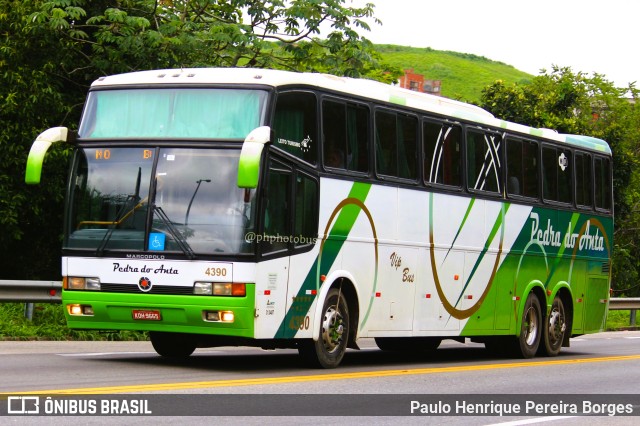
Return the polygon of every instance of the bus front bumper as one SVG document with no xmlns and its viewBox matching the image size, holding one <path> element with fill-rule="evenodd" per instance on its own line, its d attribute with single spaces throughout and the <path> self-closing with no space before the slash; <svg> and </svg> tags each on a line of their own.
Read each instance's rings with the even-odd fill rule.
<svg viewBox="0 0 640 426">
<path fill-rule="evenodd" d="M 127 294 L 90 291 L 76 291 L 62 290 L 62 302 L 68 327 L 76 329 L 159 331 L 231 336 L 254 338 L 254 328 L 255 286 L 247 285 L 246 297 L 182 295 Z"/>
</svg>

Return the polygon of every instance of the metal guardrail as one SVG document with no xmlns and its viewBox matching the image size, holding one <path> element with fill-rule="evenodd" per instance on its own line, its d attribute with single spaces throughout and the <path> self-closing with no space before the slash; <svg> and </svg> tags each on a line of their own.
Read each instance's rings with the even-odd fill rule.
<svg viewBox="0 0 640 426">
<path fill-rule="evenodd" d="M 31 281 L 9 280 L 0 280 L 0 302 L 49 303 L 61 303 L 62 281 Z M 640 310 L 640 296 L 633 298 L 609 298 L 609 310 L 630 310 L 631 314 L 630 323 L 635 326 L 636 310 Z"/>
<path fill-rule="evenodd" d="M 609 310 L 635 310 L 640 309 L 640 296 L 635 298 L 611 298 L 609 301 Z"/>
<path fill-rule="evenodd" d="M 630 326 L 636 326 L 637 310 L 640 310 L 640 298 L 636 297 L 637 298 L 610 298 L 609 303 L 609 310 L 630 310 Z"/>
<path fill-rule="evenodd" d="M 61 297 L 62 281 L 38 281 L 0 280 L 0 302 L 22 302 L 31 303 L 35 302 L 46 303 L 61 303 Z"/>
</svg>

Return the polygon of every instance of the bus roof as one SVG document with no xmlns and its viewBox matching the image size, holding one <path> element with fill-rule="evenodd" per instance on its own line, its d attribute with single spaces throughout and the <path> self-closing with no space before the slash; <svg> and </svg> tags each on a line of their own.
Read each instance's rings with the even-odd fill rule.
<svg viewBox="0 0 640 426">
<path fill-rule="evenodd" d="M 173 69 L 142 71 L 103 77 L 93 82 L 92 88 L 108 86 L 131 85 L 221 84 L 256 84 L 274 87 L 297 85 L 316 87 L 379 101 L 397 104 L 420 110 L 512 131 L 520 134 L 536 136 L 580 147 L 611 154 L 610 146 L 603 140 L 587 136 L 561 134 L 551 129 L 535 128 L 498 119 L 489 112 L 477 106 L 443 97 L 409 90 L 367 79 L 356 79 L 316 73 L 302 73 L 277 70 L 245 68 L 187 68 L 183 69 Z"/>
</svg>

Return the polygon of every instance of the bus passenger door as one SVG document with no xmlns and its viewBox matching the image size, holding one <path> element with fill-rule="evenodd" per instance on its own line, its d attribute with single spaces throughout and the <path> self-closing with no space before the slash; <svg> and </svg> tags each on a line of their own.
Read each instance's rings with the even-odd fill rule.
<svg viewBox="0 0 640 426">
<path fill-rule="evenodd" d="M 309 311 L 314 299 L 310 289 L 315 287 L 317 250 L 312 250 L 316 245 L 318 234 L 318 180 L 301 170 L 292 167 L 272 156 L 269 165 L 263 201 L 262 231 L 258 236 L 260 240 L 260 249 L 263 260 L 258 268 L 261 273 L 260 279 L 268 285 L 277 286 L 277 289 L 264 288 L 268 293 L 268 305 L 261 306 L 265 311 L 269 324 L 278 324 L 280 334 L 272 336 L 281 338 L 298 337 L 309 337 L 312 329 Z"/>
<path fill-rule="evenodd" d="M 290 209 L 292 230 L 290 232 L 290 249 L 291 257 L 289 275 L 287 303 L 288 317 L 285 325 L 289 333 L 286 337 L 308 338 L 312 337 L 314 319 L 312 314 L 315 304 L 319 286 L 317 270 L 319 246 L 318 234 L 319 194 L 319 187 L 317 179 L 301 170 L 295 168 L 292 181 L 292 208 Z"/>
<path fill-rule="evenodd" d="M 281 337 L 276 335 L 287 311 L 287 298 L 289 274 L 289 245 L 285 238 L 290 232 L 290 198 L 292 170 L 283 163 L 271 159 L 268 166 L 264 190 L 262 194 L 262 211 L 259 230 L 255 236 L 256 246 L 260 253 L 261 259 L 257 266 L 256 275 L 256 305 L 255 338 L 268 338 Z"/>
</svg>

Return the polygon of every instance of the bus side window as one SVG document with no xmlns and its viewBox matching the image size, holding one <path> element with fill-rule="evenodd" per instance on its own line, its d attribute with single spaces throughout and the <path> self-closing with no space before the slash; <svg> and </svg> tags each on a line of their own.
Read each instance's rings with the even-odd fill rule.
<svg viewBox="0 0 640 426">
<path fill-rule="evenodd" d="M 368 160 L 369 109 L 365 106 L 330 100 L 325 100 L 322 105 L 323 139 L 323 154 L 325 167 L 342 169 L 359 172 L 365 172 L 369 171 Z"/>
<path fill-rule="evenodd" d="M 375 143 L 376 147 L 376 162 L 377 172 L 384 175 L 397 176 L 397 158 L 396 143 L 395 139 L 396 135 L 396 125 L 395 114 L 383 111 L 377 111 L 375 115 L 376 137 Z"/>
<path fill-rule="evenodd" d="M 500 155 L 501 147 L 501 140 L 499 136 L 494 134 L 475 131 L 467 131 L 467 156 L 468 188 L 472 190 L 497 193 L 501 193 L 500 175 L 501 163 Z"/>
<path fill-rule="evenodd" d="M 375 115 L 376 137 L 376 162 L 378 174 L 414 180 L 417 178 L 417 118 L 385 111 L 377 111 Z"/>
<path fill-rule="evenodd" d="M 318 145 L 317 129 L 316 98 L 313 93 L 305 92 L 287 92 L 278 95 L 273 123 L 275 138 L 273 145 L 311 164 L 316 164 Z"/>
<path fill-rule="evenodd" d="M 398 133 L 397 137 L 398 155 L 398 176 L 407 179 L 416 180 L 417 176 L 417 154 L 418 150 L 417 135 L 417 121 L 414 117 L 398 115 Z"/>
<path fill-rule="evenodd" d="M 595 204 L 596 208 L 606 210 L 611 210 L 611 200 L 612 196 L 611 191 L 611 181 L 610 160 L 606 158 L 596 157 L 595 160 Z"/>
<path fill-rule="evenodd" d="M 348 104 L 347 107 L 347 169 L 352 171 L 365 172 L 369 172 L 369 127 L 370 115 L 369 108 L 359 105 Z"/>
<path fill-rule="evenodd" d="M 426 182 L 460 187 L 461 183 L 461 129 L 456 126 L 443 125 L 439 123 L 427 122 L 423 122 L 423 143 L 425 155 L 424 160 L 425 178 Z"/>
<path fill-rule="evenodd" d="M 509 195 L 521 196 L 533 198 L 538 198 L 539 193 L 538 189 L 539 175 L 537 164 L 538 164 L 538 143 L 534 141 L 514 139 L 510 138 L 506 140 L 507 146 L 507 183 L 506 188 Z"/>
<path fill-rule="evenodd" d="M 346 166 L 345 153 L 346 141 L 346 115 L 345 111 L 346 107 L 345 103 L 324 100 L 322 106 L 323 145 L 324 165 L 327 167 L 344 169 Z"/>
<path fill-rule="evenodd" d="M 290 235 L 290 207 L 289 196 L 291 188 L 291 182 L 292 176 L 291 171 L 287 169 L 282 165 L 274 161 L 270 161 L 269 166 L 268 179 L 264 201 L 264 215 L 263 219 L 264 225 L 263 231 L 260 235 L 261 239 L 261 247 L 262 253 L 271 253 L 288 249 L 288 242 L 284 240 L 286 236 Z"/>
<path fill-rule="evenodd" d="M 566 203 L 572 203 L 572 186 L 571 153 L 569 150 L 548 146 L 544 146 L 542 152 L 543 186 L 543 197 L 545 200 Z"/>
<path fill-rule="evenodd" d="M 318 203 L 318 186 L 317 181 L 308 176 L 298 172 L 296 177 L 295 192 L 295 213 L 293 241 L 296 247 L 305 246 L 314 244 L 318 236 L 318 216 L 319 212 Z"/>
<path fill-rule="evenodd" d="M 576 197 L 576 204 L 581 207 L 592 208 L 592 191 L 593 187 L 592 176 L 592 155 L 585 153 L 575 153 Z"/>
</svg>

